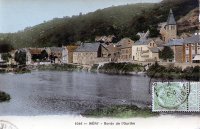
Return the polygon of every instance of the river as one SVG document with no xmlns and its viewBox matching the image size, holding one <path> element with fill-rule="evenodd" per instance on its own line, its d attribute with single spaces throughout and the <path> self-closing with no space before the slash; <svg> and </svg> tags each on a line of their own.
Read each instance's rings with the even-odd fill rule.
<svg viewBox="0 0 200 129">
<path fill-rule="evenodd" d="M 21 74 L 0 74 L 0 90 L 7 92 L 11 95 L 11 100 L 8 102 L 0 103 L 0 116 L 7 115 L 27 116 L 42 115 L 68 115 L 72 114 L 75 115 L 85 111 L 85 110 L 94 108 L 102 106 L 108 106 L 114 104 L 134 104 L 140 106 L 148 106 L 151 102 L 151 96 L 149 93 L 149 83 L 150 79 L 146 76 L 142 75 L 111 75 L 98 73 L 82 72 L 71 72 L 43 71 L 35 71 L 31 73 Z"/>
</svg>

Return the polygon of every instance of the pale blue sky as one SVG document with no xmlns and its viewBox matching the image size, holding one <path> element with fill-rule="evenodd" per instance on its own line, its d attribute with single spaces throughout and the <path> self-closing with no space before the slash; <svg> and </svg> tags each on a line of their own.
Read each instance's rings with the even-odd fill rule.
<svg viewBox="0 0 200 129">
<path fill-rule="evenodd" d="M 84 14 L 89 13 L 87 12 L 92 12 L 98 9 L 102 9 L 113 5 L 117 6 L 118 5 L 123 5 L 127 4 L 136 3 L 146 2 L 151 3 L 159 2 L 162 0 L 0 0 L 0 33 L 15 32 L 22 30 L 26 27 L 31 26 L 33 26 L 43 22 L 43 21 L 47 21 L 52 19 L 56 17 L 60 18 L 64 16 L 68 16 L 77 15 L 81 12 Z"/>
</svg>

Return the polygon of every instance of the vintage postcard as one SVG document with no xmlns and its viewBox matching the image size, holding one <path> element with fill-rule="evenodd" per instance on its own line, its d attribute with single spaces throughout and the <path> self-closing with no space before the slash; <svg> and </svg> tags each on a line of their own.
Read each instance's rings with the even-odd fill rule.
<svg viewBox="0 0 200 129">
<path fill-rule="evenodd" d="M 199 0 L 0 0 L 0 129 L 115 129 L 200 129 L 200 35 Z"/>
</svg>

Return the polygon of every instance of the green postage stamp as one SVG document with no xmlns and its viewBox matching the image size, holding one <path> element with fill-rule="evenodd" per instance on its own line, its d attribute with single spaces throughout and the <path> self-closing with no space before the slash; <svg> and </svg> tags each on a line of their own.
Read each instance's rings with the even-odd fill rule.
<svg viewBox="0 0 200 129">
<path fill-rule="evenodd" d="M 154 82 L 152 88 L 153 88 L 152 93 L 152 111 L 156 112 L 167 111 L 175 111 L 194 112 L 200 112 L 200 82 Z"/>
</svg>

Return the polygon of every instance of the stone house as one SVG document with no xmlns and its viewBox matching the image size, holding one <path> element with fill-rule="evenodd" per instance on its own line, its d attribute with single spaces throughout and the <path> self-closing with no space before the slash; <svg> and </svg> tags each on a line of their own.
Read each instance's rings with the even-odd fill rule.
<svg viewBox="0 0 200 129">
<path fill-rule="evenodd" d="M 32 60 L 35 61 L 39 59 L 40 59 L 41 53 L 44 49 L 45 48 L 28 48 L 27 50 L 30 52 Z"/>
<path fill-rule="evenodd" d="M 121 48 L 117 47 L 117 44 L 109 43 L 104 43 L 102 44 L 108 51 L 108 57 L 111 58 L 112 63 L 113 62 L 117 62 L 120 57 L 120 52 L 119 54 L 120 49 Z"/>
<path fill-rule="evenodd" d="M 134 45 L 134 41 L 129 38 L 124 38 L 120 40 L 117 44 L 117 45 L 119 52 L 120 57 L 119 57 L 118 61 L 132 61 L 133 60 L 132 47 Z"/>
<path fill-rule="evenodd" d="M 73 63 L 73 53 L 77 48 L 79 46 L 75 45 L 77 46 L 73 45 L 69 45 L 71 46 L 66 46 L 68 51 L 68 63 Z"/>
<path fill-rule="evenodd" d="M 166 42 L 164 43 L 168 43 L 170 40 L 171 39 L 176 39 L 177 37 L 177 26 L 172 10 L 170 9 L 169 15 L 167 20 L 168 21 L 160 24 L 159 23 L 160 29 L 160 33 L 162 37 L 162 40 Z"/>
<path fill-rule="evenodd" d="M 174 39 L 170 40 L 168 44 L 166 45 L 169 46 L 173 49 L 174 53 L 174 58 L 173 62 L 180 63 L 199 63 L 200 61 L 200 44 L 199 35 L 193 35 L 193 36 L 183 39 Z"/>
<path fill-rule="evenodd" d="M 73 56 L 73 63 L 88 65 L 96 64 L 102 62 L 109 62 L 110 60 L 110 58 L 108 56 L 108 51 L 104 46 L 99 43 L 83 43 L 74 51 Z"/>
<path fill-rule="evenodd" d="M 133 46 L 133 51 L 132 49 L 133 55 L 133 60 L 136 61 L 158 61 L 159 59 L 159 50 L 156 43 L 155 43 L 153 39 L 149 39 L 141 38 L 140 40 L 136 41 L 134 45 Z"/>
<path fill-rule="evenodd" d="M 50 48 L 46 48 L 46 50 L 49 56 L 49 60 L 50 59 L 52 63 L 60 64 L 64 64 L 68 63 L 68 51 L 67 47 L 48 47 Z"/>
<path fill-rule="evenodd" d="M 174 53 L 174 57 L 173 62 L 181 63 L 185 62 L 185 59 L 183 58 L 184 56 L 184 50 L 183 46 L 184 42 L 184 39 L 172 39 L 165 45 L 171 47 L 171 49 L 172 49 Z"/>
</svg>

